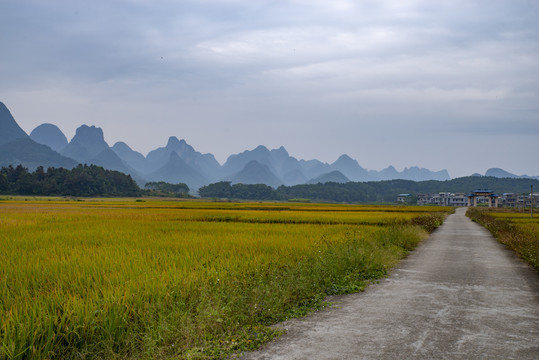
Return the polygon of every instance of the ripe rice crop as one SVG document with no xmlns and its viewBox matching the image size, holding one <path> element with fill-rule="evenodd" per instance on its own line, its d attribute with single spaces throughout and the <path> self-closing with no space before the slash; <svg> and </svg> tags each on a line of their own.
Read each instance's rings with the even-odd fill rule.
<svg viewBox="0 0 539 360">
<path fill-rule="evenodd" d="M 0 201 L 0 359 L 83 358 L 220 358 L 235 352 L 255 348 L 279 333 L 266 325 L 322 307 L 326 295 L 359 291 L 370 281 L 382 276 L 425 236 L 426 232 L 412 222 L 419 217 L 428 218 L 433 213 L 446 214 L 445 208 L 256 203 L 232 203 L 113 200 L 62 201 L 57 199 L 35 201 Z"/>
<path fill-rule="evenodd" d="M 530 213 L 519 209 L 471 208 L 467 212 L 467 216 L 484 226 L 501 242 L 513 250 L 528 263 L 539 271 L 539 217 L 531 218 Z"/>
</svg>

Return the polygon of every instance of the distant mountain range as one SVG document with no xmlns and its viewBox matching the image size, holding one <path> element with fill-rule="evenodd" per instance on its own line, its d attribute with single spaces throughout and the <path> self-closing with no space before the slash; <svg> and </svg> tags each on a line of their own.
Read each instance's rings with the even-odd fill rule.
<svg viewBox="0 0 539 360">
<path fill-rule="evenodd" d="M 6 106 L 0 101 L 0 167 L 21 164 L 30 169 L 34 169 L 39 166 L 50 167 L 60 167 L 71 168 L 77 165 L 77 161 L 61 155 L 48 146 L 40 144 L 31 139 L 20 127 L 16 122 Z"/>
<path fill-rule="evenodd" d="M 513 174 L 499 168 L 491 168 L 486 171 L 485 176 L 488 176 L 500 178 L 530 178 L 534 179 L 539 180 L 539 176 L 518 175 Z"/>
<path fill-rule="evenodd" d="M 315 160 L 299 160 L 291 156 L 284 147 L 270 150 L 261 145 L 253 149 L 229 156 L 222 167 L 212 154 L 203 154 L 197 151 L 184 140 L 171 136 L 165 146 L 151 151 L 145 156 L 133 149 L 123 142 L 118 142 L 111 147 L 106 143 L 102 129 L 94 126 L 83 125 L 78 128 L 74 137 L 69 141 L 58 127 L 52 124 L 43 124 L 35 128 L 29 137 L 19 126 L 5 105 L 0 102 L 0 166 L 16 165 L 20 164 L 33 170 L 39 166 L 72 168 L 80 163 L 95 164 L 111 170 L 117 170 L 131 175 L 141 186 L 147 181 L 164 181 L 172 183 L 185 183 L 193 190 L 216 181 L 229 181 L 233 183 L 255 184 L 260 183 L 275 187 L 282 185 L 312 184 L 330 182 L 338 183 L 375 181 L 399 179 L 416 181 L 437 180 L 442 181 L 451 179 L 447 170 L 436 171 L 415 167 L 406 168 L 399 173 L 392 165 L 380 171 L 368 170 L 360 166 L 358 162 L 345 154 L 330 164 Z M 499 177 L 529 177 L 515 175 L 500 169 L 489 169 L 485 175 Z"/>
</svg>

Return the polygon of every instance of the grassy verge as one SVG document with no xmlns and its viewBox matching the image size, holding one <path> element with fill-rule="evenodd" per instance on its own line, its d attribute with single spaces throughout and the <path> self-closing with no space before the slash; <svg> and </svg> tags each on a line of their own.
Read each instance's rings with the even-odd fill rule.
<svg viewBox="0 0 539 360">
<path fill-rule="evenodd" d="M 524 260 L 537 270 L 539 270 L 539 219 L 535 218 L 531 219 L 529 213 L 524 213 L 517 210 L 497 209 L 481 209 L 472 207 L 468 209 L 466 215 L 476 222 L 482 225 L 492 233 L 494 237 L 509 248 L 513 250 Z"/>
<path fill-rule="evenodd" d="M 379 208 L 350 214 L 350 208 L 362 211 L 363 207 L 329 208 L 313 205 L 300 213 L 267 209 L 276 205 L 256 205 L 257 209 L 241 209 L 232 214 L 216 207 L 235 206 L 210 204 L 212 209 L 177 208 L 177 204 L 158 202 L 97 203 L 57 202 L 51 205 L 25 202 L 0 206 L 0 253 L 2 257 L 0 264 L 0 359 L 217 359 L 254 348 L 280 334 L 268 325 L 323 307 L 326 295 L 360 292 L 369 282 L 381 277 L 424 238 L 444 215 L 419 213 L 413 216 L 394 208 Z M 291 217 L 297 218 L 291 224 L 286 221 Z M 223 216 L 231 221 L 220 221 Z"/>
</svg>

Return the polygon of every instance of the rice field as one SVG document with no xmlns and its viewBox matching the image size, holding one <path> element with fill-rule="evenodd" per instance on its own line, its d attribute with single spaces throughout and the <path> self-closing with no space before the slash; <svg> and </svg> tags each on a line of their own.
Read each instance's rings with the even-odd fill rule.
<svg viewBox="0 0 539 360">
<path fill-rule="evenodd" d="M 467 213 L 470 218 L 486 227 L 499 241 L 514 251 L 534 268 L 539 270 L 539 214 L 535 214 L 532 219 L 529 210 L 484 208 L 470 208 Z"/>
<path fill-rule="evenodd" d="M 441 223 L 449 209 L 436 207 L 369 206 L 285 203 L 243 203 L 120 199 L 72 201 L 51 198 L 0 200 L 0 359 L 176 359 L 221 358 L 254 348 L 280 334 L 268 325 L 324 306 L 327 295 L 360 291 L 371 281 L 381 277 L 428 234 L 422 227 L 430 230 Z"/>
</svg>

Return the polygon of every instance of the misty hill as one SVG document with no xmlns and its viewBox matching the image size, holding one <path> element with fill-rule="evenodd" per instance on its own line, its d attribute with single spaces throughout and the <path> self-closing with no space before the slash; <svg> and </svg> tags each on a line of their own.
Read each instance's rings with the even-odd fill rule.
<svg viewBox="0 0 539 360">
<path fill-rule="evenodd" d="M 336 161 L 329 166 L 334 171 L 338 171 L 346 177 L 352 181 L 367 181 L 374 180 L 366 169 L 362 168 L 357 161 L 351 158 L 347 155 L 343 153 Z"/>
<path fill-rule="evenodd" d="M 273 186 L 284 184 L 288 186 L 303 184 L 310 179 L 316 179 L 325 174 L 337 171 L 351 181 L 364 181 L 383 180 L 399 178 L 419 181 L 430 179 L 445 180 L 450 178 L 446 170 L 436 172 L 416 167 L 406 168 L 401 173 L 391 166 L 381 171 L 367 170 L 360 166 L 358 161 L 343 153 L 332 165 L 318 160 L 299 160 L 291 156 L 283 146 L 271 150 L 261 145 L 254 149 L 230 156 L 222 167 L 212 154 L 203 154 L 197 151 L 183 139 L 179 140 L 173 136 L 169 138 L 166 146 L 150 151 L 146 157 L 132 149 L 123 142 L 118 142 L 111 149 L 106 142 L 102 129 L 94 126 L 81 125 L 72 140 L 66 145 L 65 135 L 53 124 L 42 124 L 32 131 L 32 137 L 44 144 L 61 151 L 61 158 L 43 149 L 39 155 L 32 155 L 30 149 L 38 150 L 34 145 L 19 151 L 18 147 L 23 143 L 15 143 L 4 150 L 3 158 L 4 164 L 25 160 L 21 156 L 26 153 L 26 165 L 34 166 L 42 159 L 49 162 L 40 164 L 44 166 L 73 166 L 75 162 L 96 164 L 109 169 L 121 171 L 128 173 L 141 182 L 140 174 L 147 174 L 153 181 L 166 181 L 166 179 L 187 183 L 195 191 L 193 184 L 205 184 L 225 179 L 233 179 L 237 182 L 244 181 L 251 183 L 255 182 Z M 0 104 L 0 144 L 28 137 L 15 121 L 4 104 Z M 321 179 L 344 181 L 344 178 L 326 178 Z M 184 163 L 178 162 L 171 154 L 176 154 Z M 164 178 L 156 178 L 157 174 L 161 174 Z M 69 161 L 65 158 L 70 158 L 75 161 Z M 17 152 L 22 153 L 16 158 Z M 171 169 L 165 168 L 172 165 Z"/>
<path fill-rule="evenodd" d="M 226 176 L 230 176 L 239 172 L 243 170 L 248 163 L 255 161 L 259 164 L 266 166 L 271 173 L 275 176 L 277 172 L 272 163 L 271 154 L 269 150 L 264 146 L 261 145 L 252 150 L 247 150 L 243 152 L 238 154 L 230 155 L 226 161 L 223 166 L 223 174 Z"/>
<path fill-rule="evenodd" d="M 179 157 L 187 164 L 201 175 L 213 181 L 218 180 L 221 176 L 221 166 L 212 154 L 203 154 L 197 151 L 183 139 L 179 141 L 176 137 L 172 136 L 168 140 L 167 145 L 149 152 L 146 158 L 150 168 L 155 169 L 160 168 L 168 162 L 172 153 L 175 153 Z"/>
<path fill-rule="evenodd" d="M 230 176 L 242 170 L 249 162 L 254 161 L 266 166 L 273 176 L 278 178 L 280 182 L 289 185 L 304 183 L 309 179 L 309 175 L 304 170 L 302 162 L 291 156 L 284 147 L 270 150 L 264 146 L 261 145 L 252 150 L 247 150 L 241 153 L 229 156 L 223 167 L 223 175 Z M 316 176 L 321 175 L 317 172 Z"/>
<path fill-rule="evenodd" d="M 82 125 L 76 130 L 76 134 L 66 147 L 62 151 L 63 154 L 77 160 L 81 163 L 97 165 L 109 170 L 119 171 L 132 176 L 139 184 L 143 184 L 145 180 L 141 178 L 138 171 L 126 164 L 118 155 L 114 150 L 110 148 L 104 139 L 103 129 L 93 126 Z"/>
<path fill-rule="evenodd" d="M 307 184 L 315 184 L 322 183 L 322 184 L 330 182 L 341 183 L 346 183 L 351 181 L 343 174 L 340 171 L 336 170 L 322 175 L 318 177 L 307 182 Z"/>
<path fill-rule="evenodd" d="M 400 175 L 400 173 L 391 165 L 386 168 L 378 172 L 378 171 L 373 170 L 369 170 L 369 175 L 373 178 L 377 180 L 383 180 L 398 179 Z"/>
<path fill-rule="evenodd" d="M 116 142 L 111 149 L 116 153 L 125 164 L 139 173 L 143 173 L 147 172 L 148 167 L 146 158 L 140 153 L 130 148 L 126 143 L 122 142 Z"/>
<path fill-rule="evenodd" d="M 9 143 L 0 145 L 0 167 L 8 166 L 11 165 L 16 166 L 20 164 L 32 171 L 41 165 L 45 168 L 52 167 L 61 167 L 70 169 L 76 166 L 77 162 L 74 160 L 63 156 L 59 154 L 46 145 L 39 144 L 28 137 L 16 140 Z"/>
<path fill-rule="evenodd" d="M 128 174 L 134 173 L 134 171 L 128 168 L 121 159 L 112 149 L 109 148 L 104 150 L 95 156 L 87 160 L 86 163 L 101 166 L 106 169 L 119 171 Z"/>
<path fill-rule="evenodd" d="M 249 163 L 254 161 L 267 167 L 267 171 L 271 172 L 272 183 L 268 182 L 263 182 L 264 184 L 272 186 L 277 182 L 272 178 L 277 178 L 279 183 L 288 185 L 292 185 L 304 183 L 309 179 L 309 175 L 304 169 L 302 162 L 289 155 L 286 149 L 282 146 L 277 149 L 270 150 L 264 146 L 261 145 L 252 150 L 247 150 L 241 153 L 229 156 L 223 167 L 222 171 L 228 178 L 242 170 Z M 315 173 L 317 177 L 321 173 Z"/>
<path fill-rule="evenodd" d="M 60 155 L 48 146 L 36 143 L 22 130 L 4 104 L 0 101 L 0 166 L 7 166 L 11 165 L 16 166 L 20 164 L 29 169 L 33 170 L 40 166 L 46 167 L 59 167 L 72 168 L 78 164 L 73 160 Z"/>
<path fill-rule="evenodd" d="M 174 184 L 181 183 L 185 183 L 190 189 L 195 190 L 204 185 L 208 184 L 210 182 L 195 169 L 189 165 L 175 152 L 170 152 L 169 159 L 163 166 L 152 173 L 145 176 L 146 179 L 150 181 L 163 181 Z"/>
<path fill-rule="evenodd" d="M 433 171 L 423 168 L 415 167 L 405 168 L 402 172 L 398 172 L 392 165 L 380 171 L 370 170 L 369 174 L 372 180 L 376 181 L 380 181 L 397 179 L 417 181 L 436 180 L 442 181 L 450 179 L 449 173 L 445 170 L 437 171 Z"/>
<path fill-rule="evenodd" d="M 273 149 L 269 151 L 271 165 L 276 171 L 279 176 L 284 175 L 283 171 L 291 171 L 290 166 L 293 166 L 294 162 L 290 162 L 290 160 L 297 160 L 291 157 L 286 149 L 282 146 L 277 149 Z M 299 166 L 299 163 L 296 164 Z"/>
<path fill-rule="evenodd" d="M 402 172 L 398 172 L 392 165 L 382 171 L 368 170 L 360 166 L 356 160 L 345 154 L 341 155 L 333 164 L 327 164 L 315 159 L 311 160 L 299 160 L 289 155 L 284 146 L 277 149 L 270 150 L 263 146 L 259 146 L 252 150 L 248 150 L 238 154 L 231 155 L 227 160 L 223 166 L 223 173 L 229 176 L 238 172 L 250 161 L 255 161 L 268 167 L 269 171 L 283 183 L 287 185 L 294 185 L 308 182 L 306 179 L 315 179 L 322 175 L 326 174 L 333 171 L 338 171 L 351 181 L 369 181 L 399 179 L 404 179 L 417 181 L 430 180 L 447 180 L 451 178 L 446 170 L 437 171 L 437 172 L 422 168 L 416 167 L 405 168 Z"/>
<path fill-rule="evenodd" d="M 306 183 L 309 180 L 301 169 L 295 169 L 297 170 L 293 170 L 286 172 L 282 178 L 283 184 L 289 186 Z"/>
<path fill-rule="evenodd" d="M 29 137 L 20 127 L 17 123 L 8 109 L 4 104 L 5 103 L 0 102 L 0 145 L 8 143 L 20 139 L 25 139 Z"/>
<path fill-rule="evenodd" d="M 504 170 L 500 168 L 491 168 L 486 171 L 485 176 L 490 176 L 500 178 L 524 178 L 539 179 L 539 176 L 518 175 L 513 174 Z"/>
<path fill-rule="evenodd" d="M 441 181 L 451 179 L 447 171 L 448 170 L 435 171 L 431 171 L 427 169 L 414 166 L 415 167 L 406 168 L 400 173 L 402 177 L 400 179 L 417 181 L 436 180 Z"/>
<path fill-rule="evenodd" d="M 290 156 L 287 150 L 282 146 L 277 149 L 273 149 L 269 151 L 271 165 L 276 172 L 275 174 L 287 185 L 292 185 L 304 183 L 308 180 L 308 178 L 302 166 L 301 162 L 294 157 Z"/>
<path fill-rule="evenodd" d="M 72 158 L 82 163 L 87 163 L 89 159 L 93 158 L 105 150 L 109 149 L 109 145 L 105 142 L 102 129 L 92 126 L 83 125 L 76 129 L 76 134 L 66 147 L 61 152 L 62 155 Z"/>
<path fill-rule="evenodd" d="M 59 152 L 67 146 L 68 142 L 66 137 L 60 129 L 55 125 L 46 123 L 40 125 L 33 130 L 30 134 L 30 138 L 39 144 L 43 144 L 48 146 L 55 151 Z"/>
<path fill-rule="evenodd" d="M 315 178 L 323 174 L 327 173 L 331 171 L 330 165 L 315 159 L 311 160 L 300 160 L 299 162 L 305 174 L 309 178 Z"/>
<path fill-rule="evenodd" d="M 246 164 L 244 168 L 240 171 L 235 174 L 226 178 L 226 180 L 231 181 L 233 185 L 237 183 L 246 184 L 264 184 L 275 188 L 281 185 L 282 181 L 274 175 L 267 165 L 258 162 L 253 160 Z"/>
<path fill-rule="evenodd" d="M 491 168 L 486 171 L 485 176 L 491 176 L 499 178 L 519 178 L 522 176 L 518 176 L 514 174 L 508 172 L 500 168 Z"/>
<path fill-rule="evenodd" d="M 295 158 L 290 156 L 284 160 L 280 166 L 280 170 L 279 174 L 282 180 L 285 185 L 293 185 L 305 183 L 309 180 L 303 169 L 300 162 Z"/>
</svg>

